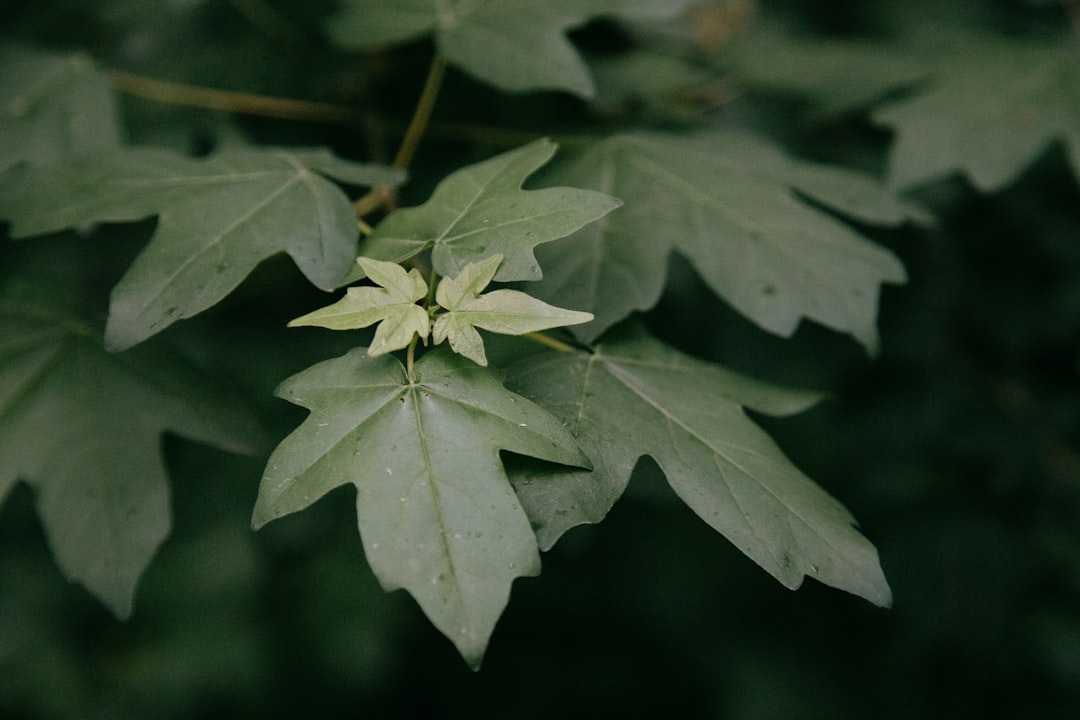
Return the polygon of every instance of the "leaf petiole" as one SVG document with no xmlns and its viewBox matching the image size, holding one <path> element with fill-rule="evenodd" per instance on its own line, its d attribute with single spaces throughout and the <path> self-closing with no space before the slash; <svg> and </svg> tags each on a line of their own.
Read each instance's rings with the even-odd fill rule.
<svg viewBox="0 0 1080 720">
<path fill-rule="evenodd" d="M 423 89 L 414 112 L 393 162 L 394 167 L 400 169 L 408 169 L 428 125 L 441 87 L 447 64 L 445 58 L 437 52 L 433 57 Z M 390 195 L 385 188 L 376 187 L 353 203 L 359 218 L 388 204 Z"/>
<path fill-rule="evenodd" d="M 575 352 L 577 348 L 539 332 L 526 332 L 523 337 L 552 349 L 562 352 Z"/>
</svg>

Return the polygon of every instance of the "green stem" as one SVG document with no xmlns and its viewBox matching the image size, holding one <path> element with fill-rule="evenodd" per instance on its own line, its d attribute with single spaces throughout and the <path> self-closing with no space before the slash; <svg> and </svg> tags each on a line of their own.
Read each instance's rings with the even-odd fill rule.
<svg viewBox="0 0 1080 720">
<path fill-rule="evenodd" d="M 415 358 L 415 350 L 419 337 L 415 333 L 407 349 L 406 367 L 408 380 L 410 384 L 415 384 L 414 362 Z"/>
<path fill-rule="evenodd" d="M 437 286 L 439 278 L 437 273 L 432 266 L 428 281 L 428 290 L 424 305 L 426 308 L 430 308 L 434 306 Z"/>
<path fill-rule="evenodd" d="M 523 337 L 550 348 L 563 352 L 576 352 L 577 349 L 565 343 L 538 332 L 530 332 L 523 335 Z"/>
<path fill-rule="evenodd" d="M 124 71 L 112 70 L 109 76 L 115 88 L 127 94 L 165 103 L 203 108 L 241 114 L 311 122 L 358 124 L 363 116 L 356 110 L 332 104 L 305 101 L 210 88 L 156 79 Z"/>
<path fill-rule="evenodd" d="M 408 169 L 429 123 L 445 74 L 447 62 L 437 51 L 432 60 L 425 83 L 413 114 L 393 163 L 394 168 Z M 393 198 L 388 188 L 376 187 L 355 202 L 354 207 L 359 218 L 388 204 Z"/>
<path fill-rule="evenodd" d="M 420 97 L 404 138 L 393 163 L 394 167 L 401 169 L 405 169 L 409 167 L 430 120 L 444 77 L 447 63 L 441 54 L 436 52 L 434 56 Z"/>
</svg>

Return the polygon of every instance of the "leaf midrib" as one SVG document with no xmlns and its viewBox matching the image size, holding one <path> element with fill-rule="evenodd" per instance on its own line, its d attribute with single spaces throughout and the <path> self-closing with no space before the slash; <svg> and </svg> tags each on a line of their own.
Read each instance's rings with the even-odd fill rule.
<svg viewBox="0 0 1080 720">
<path fill-rule="evenodd" d="M 282 154 L 278 156 L 293 165 L 297 172 L 287 177 L 283 183 L 244 213 L 236 218 L 221 231 L 209 238 L 209 242 L 195 252 L 188 255 L 184 262 L 178 265 L 173 272 L 168 275 L 165 280 L 156 286 L 160 289 L 142 305 L 139 312 L 139 318 L 162 297 L 167 289 L 171 288 L 178 277 L 213 248 L 218 248 L 235 229 L 260 213 L 276 199 L 311 173 L 288 155 Z M 281 174 L 281 171 L 266 172 L 264 175 Z"/>
<path fill-rule="evenodd" d="M 721 457 L 753 481 L 760 488 L 782 505 L 792 517 L 796 518 L 815 533 L 821 541 L 832 547 L 821 532 L 805 516 L 790 505 L 767 485 L 760 482 L 753 473 L 719 449 L 715 448 L 711 443 L 673 413 L 668 411 L 660 402 L 655 400 L 633 382 L 633 374 L 625 371 L 619 365 L 605 361 L 605 369 L 631 392 L 663 416 L 665 421 L 678 427 L 694 440 L 707 448 L 715 455 Z M 747 526 L 759 540 L 763 539 L 749 519 L 748 514 L 744 511 L 736 493 L 723 473 L 718 473 L 741 512 Z M 737 448 L 750 455 L 762 457 L 757 451 L 747 448 Z M 764 542 L 763 547 L 769 547 Z"/>
</svg>

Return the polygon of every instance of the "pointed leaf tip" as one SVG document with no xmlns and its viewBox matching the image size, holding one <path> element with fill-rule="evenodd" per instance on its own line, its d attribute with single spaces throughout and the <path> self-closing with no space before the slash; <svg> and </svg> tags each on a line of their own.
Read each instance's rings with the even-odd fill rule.
<svg viewBox="0 0 1080 720">
<path fill-rule="evenodd" d="M 525 179 L 550 160 L 557 147 L 550 139 L 541 139 L 524 146 L 454 172 L 440 182 L 427 202 L 417 207 L 399 209 L 385 218 L 361 244 L 361 253 L 368 257 L 402 262 L 425 250 L 431 249 L 433 268 L 442 276 L 456 277 L 466 265 L 497 254 L 504 257 L 494 278 L 501 282 L 539 280 L 543 274 L 533 251 L 537 246 L 565 237 L 621 206 L 621 201 L 602 192 L 566 187 L 558 187 L 529 190 L 521 189 Z M 362 273 L 354 273 L 346 279 L 359 279 Z"/>
<path fill-rule="evenodd" d="M 311 410 L 308 419 L 279 445 L 268 461 L 254 515 L 256 525 L 304 508 L 338 486 L 355 485 L 358 525 L 368 561 L 385 589 L 404 588 L 415 598 L 434 625 L 448 637 L 471 666 L 478 667 L 492 631 L 507 602 L 513 579 L 540 571 L 536 537 L 503 469 L 499 450 L 569 465 L 585 466 L 589 462 L 569 432 L 544 409 L 502 387 L 493 373 L 441 348 L 427 353 L 415 363 L 416 382 L 410 382 L 401 363 L 393 357 L 372 357 L 358 348 L 343 357 L 321 363 L 283 382 L 278 394 Z"/>
<path fill-rule="evenodd" d="M 584 323 L 592 319 L 592 314 L 563 309 L 545 303 L 522 292 L 504 289 L 482 293 L 495 275 L 502 259 L 502 255 L 495 255 L 478 262 L 469 264 L 454 278 L 442 278 L 436 290 L 436 303 L 447 311 L 436 316 L 432 339 L 438 344 L 448 339 L 452 350 L 482 365 L 487 364 L 483 341 L 476 328 L 507 335 L 519 335 L 562 326 Z"/>
</svg>

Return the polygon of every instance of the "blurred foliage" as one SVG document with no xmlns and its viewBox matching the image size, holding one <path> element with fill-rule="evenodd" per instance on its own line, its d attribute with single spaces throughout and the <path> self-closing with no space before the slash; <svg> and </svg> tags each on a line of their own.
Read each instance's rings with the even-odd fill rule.
<svg viewBox="0 0 1080 720">
<path fill-rule="evenodd" d="M 828 390 L 836 399 L 795 418 L 758 418 L 800 467 L 850 508 L 878 547 L 896 602 L 888 612 L 811 582 L 794 594 L 781 587 L 678 503 L 646 460 L 604 525 L 574 529 L 544 557 L 543 577 L 519 581 L 479 674 L 471 673 L 407 595 L 383 593 L 362 559 L 351 492 L 336 491 L 309 510 L 252 533 L 248 528 L 263 461 L 233 456 L 170 436 L 163 441 L 171 480 L 174 530 L 140 584 L 134 617 L 122 623 L 56 571 L 26 487 L 18 486 L 0 509 L 0 715 L 6 718 L 263 716 L 364 714 L 375 717 L 585 717 L 846 718 L 1074 718 L 1080 704 L 1080 189 L 1061 149 L 1052 145 L 1005 188 L 983 195 L 960 179 L 944 179 L 913 194 L 937 222 L 898 230 L 865 229 L 905 261 L 909 283 L 885 289 L 879 325 L 883 350 L 869 361 L 853 340 L 805 323 L 789 341 L 767 335 L 714 298 L 685 261 L 674 262 L 664 298 L 645 319 L 656 334 L 687 351 L 769 379 Z M 432 178 L 530 131 L 572 132 L 587 120 L 684 124 L 706 108 L 768 133 L 808 156 L 883 172 L 890 136 L 863 115 L 872 82 L 837 105 L 784 92 L 740 75 L 730 36 L 776 25 L 804 41 L 872 43 L 958 28 L 1055 37 L 1066 31 L 1068 4 L 1014 0 L 745 2 L 699 3 L 695 36 L 717 59 L 689 65 L 664 53 L 678 29 L 595 23 L 573 34 L 577 43 L 607 64 L 622 50 L 658 51 L 632 61 L 642 78 L 594 108 L 555 93 L 507 97 L 453 72 L 418 163 Z M 358 106 L 357 126 L 235 116 L 124 97 L 123 110 L 133 137 L 197 152 L 232 139 L 328 144 L 344 155 L 387 160 L 421 83 L 425 64 L 412 48 L 364 57 L 331 51 L 320 24 L 335 3 L 276 0 L 45 0 L 0 6 L 0 35 L 49 47 L 86 50 L 106 66 L 200 85 Z M 348 343 L 312 330 L 284 330 L 296 296 L 318 296 L 286 262 L 270 261 L 214 311 L 175 328 L 200 362 L 249 398 L 273 437 L 282 437 L 304 413 L 270 397 L 277 382 Z M 134 225 L 88 253 L 64 235 L 50 246 L 0 243 L 0 270 L 67 257 L 61 279 L 111 286 L 151 229 Z M 721 318 L 721 331 L 706 336 L 691 332 L 694 315 L 707 312 Z M 431 187 L 407 187 L 405 201 L 423 200 Z"/>
</svg>

